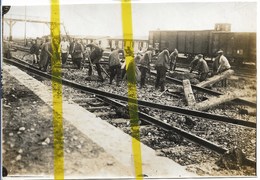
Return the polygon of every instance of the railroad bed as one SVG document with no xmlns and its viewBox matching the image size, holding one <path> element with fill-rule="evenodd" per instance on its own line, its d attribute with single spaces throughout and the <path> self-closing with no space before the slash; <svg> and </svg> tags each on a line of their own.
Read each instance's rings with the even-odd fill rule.
<svg viewBox="0 0 260 180">
<path fill-rule="evenodd" d="M 156 150 L 158 154 L 165 155 L 173 159 L 183 165 L 187 165 L 191 166 L 190 169 L 198 173 L 206 175 L 230 175 L 230 172 L 226 172 L 225 170 L 215 166 L 215 170 L 199 169 L 195 169 L 204 164 L 204 167 L 210 165 L 206 163 L 210 163 L 212 168 L 214 163 L 219 157 L 218 155 L 211 152 L 186 140 L 171 132 L 166 132 L 158 128 L 145 125 L 141 127 L 141 140 Z M 236 145 L 242 147 L 243 151 L 247 151 L 246 154 L 250 154 L 250 158 L 255 157 L 255 142 L 253 142 L 255 136 L 255 132 L 250 128 L 245 128 L 238 126 L 231 125 L 226 123 L 216 122 L 212 123 L 202 119 L 194 119 L 196 125 L 192 128 L 188 127 L 187 123 L 184 116 L 176 116 L 169 112 L 153 111 L 149 109 L 143 109 L 143 111 L 150 112 L 149 115 L 153 116 L 166 122 L 193 133 L 199 136 L 216 142 L 225 148 L 230 149 Z M 93 100 L 93 97 L 76 92 L 76 96 L 85 97 L 83 98 L 79 98 L 81 105 L 85 106 L 90 111 L 96 111 L 97 115 L 109 121 L 110 123 L 122 128 L 125 132 L 129 132 L 130 127 L 128 119 L 122 118 L 126 114 L 124 110 L 116 107 L 114 112 L 99 112 L 100 110 L 105 111 L 105 109 L 110 109 L 102 105 L 102 102 L 95 100 L 89 103 L 81 99 Z M 100 88 L 113 93 L 118 92 L 122 94 L 127 94 L 126 89 L 102 84 L 95 82 L 86 82 L 84 75 L 86 72 L 71 69 L 63 72 L 66 78 L 70 78 L 91 87 Z M 177 105 L 173 102 L 178 102 L 177 106 L 184 106 L 184 101 L 179 97 L 161 95 L 161 93 L 153 92 L 152 88 L 148 87 L 148 92 L 153 96 L 148 96 L 146 92 L 139 92 L 139 98 L 147 100 L 151 99 L 152 102 L 161 102 L 164 100 L 168 99 L 166 105 Z M 254 169 L 249 172 L 247 168 L 246 170 L 232 171 L 233 174 L 238 175 L 242 175 L 254 172 Z M 245 139 L 241 141 L 236 136 L 236 134 L 244 134 Z M 249 121 L 255 121 L 254 117 L 243 116 Z M 217 108 L 215 111 L 220 114 L 224 114 L 229 111 L 217 111 Z M 251 141 L 251 145 L 246 143 L 248 137 Z M 233 115 L 237 107 L 231 108 Z M 75 93 L 67 93 L 71 95 Z M 147 96 L 141 95 L 146 94 Z M 204 96 L 201 95 L 200 98 Z"/>
<path fill-rule="evenodd" d="M 6 95 L 4 97 L 4 142 L 4 164 L 9 171 L 9 175 L 26 175 L 31 174 L 51 176 L 53 169 L 53 156 L 52 152 L 53 148 L 52 123 L 51 125 L 52 114 L 49 109 L 52 105 L 52 92 L 50 86 L 48 86 L 51 82 L 46 80 L 45 85 L 15 67 L 4 64 L 4 82 Z M 132 150 L 132 138 L 118 129 L 99 118 L 94 114 L 89 112 L 95 109 L 87 107 L 89 111 L 70 101 L 72 100 L 76 102 L 78 98 L 83 98 L 86 102 L 94 107 L 98 106 L 91 99 L 91 95 L 87 95 L 89 99 L 82 93 L 81 97 L 78 93 L 74 96 L 65 92 L 64 95 L 71 97 L 68 102 L 64 96 L 63 106 L 65 157 L 65 173 L 66 177 L 86 177 L 90 178 L 104 177 L 108 178 L 117 177 L 135 177 Z M 198 176 L 194 173 L 188 172 L 185 168 L 167 158 L 161 156 L 157 156 L 155 151 L 142 144 L 142 151 L 143 173 L 138 176 L 151 177 L 193 177 Z M 17 105 L 19 104 L 13 112 L 11 116 L 8 112 Z M 22 102 L 27 100 L 27 106 L 20 106 L 21 101 Z M 30 108 L 34 113 L 28 114 Z M 12 81 L 11 88 L 7 83 Z M 67 91 L 73 91 L 73 89 L 67 89 Z M 32 119 L 32 115 L 38 115 Z M 98 109 L 107 109 L 103 107 Z M 26 119 L 25 116 L 31 116 Z"/>
</svg>

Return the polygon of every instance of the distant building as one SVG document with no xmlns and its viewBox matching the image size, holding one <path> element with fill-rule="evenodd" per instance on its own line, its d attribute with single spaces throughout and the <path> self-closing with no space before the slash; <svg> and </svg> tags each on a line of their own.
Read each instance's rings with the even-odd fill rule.
<svg viewBox="0 0 260 180">
<path fill-rule="evenodd" d="M 131 46 L 133 47 L 135 52 L 142 51 L 148 48 L 148 37 L 133 37 L 133 39 L 131 42 L 131 38 L 126 37 L 126 39 L 125 39 L 121 36 L 115 36 L 117 37 L 112 37 L 108 38 L 109 46 L 111 48 L 118 48 L 122 49 L 127 47 L 124 46 Z"/>
<path fill-rule="evenodd" d="M 82 39 L 84 43 L 88 44 L 93 43 L 94 43 L 102 48 L 104 48 L 104 49 L 109 47 L 108 40 L 109 36 L 73 36 L 73 35 L 69 37 L 77 39 Z"/>
</svg>

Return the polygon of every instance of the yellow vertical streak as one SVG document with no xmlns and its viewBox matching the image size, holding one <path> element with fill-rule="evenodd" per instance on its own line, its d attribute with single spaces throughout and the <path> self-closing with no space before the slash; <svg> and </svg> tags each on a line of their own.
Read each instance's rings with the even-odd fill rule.
<svg viewBox="0 0 260 180">
<path fill-rule="evenodd" d="M 131 0 L 122 0 L 121 3 L 122 13 L 122 17 L 123 35 L 125 42 L 126 42 L 124 46 L 126 54 L 127 79 L 128 81 L 128 94 L 129 100 L 128 102 L 130 118 L 132 138 L 132 148 L 134 160 L 135 172 L 136 179 L 143 179 L 142 174 L 142 156 L 141 152 L 140 133 L 140 128 L 138 123 L 139 119 L 138 113 L 137 94 L 136 81 L 135 70 L 136 68 L 134 60 L 134 50 L 132 45 L 133 43 L 132 19 L 132 15 Z"/>
<path fill-rule="evenodd" d="M 62 91 L 61 72 L 60 49 L 60 13 L 59 0 L 51 0 L 51 36 L 52 54 L 51 63 L 52 71 L 52 75 L 57 78 L 52 78 L 52 82 L 53 104 L 53 128 L 54 150 L 54 176 L 55 180 L 59 180 L 64 179 L 64 162 L 63 139 L 63 128 L 62 105 Z"/>
</svg>

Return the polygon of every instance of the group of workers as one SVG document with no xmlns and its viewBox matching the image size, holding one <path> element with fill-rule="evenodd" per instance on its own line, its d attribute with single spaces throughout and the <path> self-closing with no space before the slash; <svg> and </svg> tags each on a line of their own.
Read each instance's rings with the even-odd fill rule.
<svg viewBox="0 0 260 180">
<path fill-rule="evenodd" d="M 210 71 L 206 61 L 203 59 L 203 55 L 202 54 L 198 54 L 191 63 L 190 66 L 190 73 L 195 70 L 198 71 L 199 75 L 199 81 L 205 81 L 208 76 Z M 217 53 L 217 57 L 215 59 L 213 63 L 213 71 L 212 75 L 215 75 L 225 71 L 231 68 L 231 67 L 228 60 L 227 59 L 223 54 L 223 50 L 219 50 Z"/>
<path fill-rule="evenodd" d="M 135 65 L 136 70 L 135 74 L 138 80 L 138 76 L 140 76 L 139 80 L 140 82 L 140 89 L 141 89 L 145 86 L 145 82 L 147 77 L 147 73 L 149 73 L 150 72 L 152 59 L 153 57 L 157 57 L 157 59 L 155 63 L 155 68 L 157 72 L 157 74 L 155 84 L 155 88 L 164 91 L 165 87 L 166 72 L 169 70 L 175 70 L 176 66 L 176 61 L 178 56 L 178 52 L 176 48 L 170 55 L 168 50 L 163 50 L 163 51 L 156 54 L 155 53 L 155 49 L 151 47 L 148 47 L 148 48 L 145 52 L 139 53 L 135 56 L 134 61 L 136 65 L 136 67 Z M 116 84 L 118 85 L 120 80 L 118 77 L 120 77 L 120 56 L 117 54 L 121 53 L 124 57 L 124 51 L 122 50 L 113 50 L 109 58 L 109 64 L 111 72 L 110 80 L 110 84 L 112 83 L 114 76 L 115 73 L 112 72 L 116 72 L 117 74 Z M 124 63 L 121 67 L 121 72 L 123 72 L 122 76 L 121 77 L 123 78 L 126 71 Z M 126 50 L 126 54 L 128 52 L 127 48 Z M 118 70 L 112 70 L 116 68 Z M 116 61 L 116 66 L 114 65 L 115 63 Z"/>
<path fill-rule="evenodd" d="M 162 51 L 155 54 L 155 48 L 149 47 L 145 52 L 139 53 L 134 57 L 135 66 L 136 72 L 136 76 L 140 76 L 140 88 L 143 88 L 145 86 L 145 82 L 147 78 L 147 73 L 150 72 L 152 59 L 154 57 L 158 57 L 154 64 L 157 72 L 155 83 L 155 89 L 159 89 L 164 92 L 165 88 L 166 74 L 168 70 L 172 71 L 176 69 L 176 63 L 178 56 L 178 50 L 174 49 L 170 54 L 168 48 Z M 89 44 L 83 43 L 81 39 L 76 40 L 72 39 L 69 43 L 66 38 L 62 38 L 60 44 L 61 56 L 61 60 L 62 64 L 66 63 L 69 56 L 71 56 L 72 61 L 75 66 L 79 69 L 81 69 L 82 61 L 88 58 L 89 62 L 89 67 L 88 76 L 91 76 L 93 71 L 93 65 L 95 65 L 98 74 L 99 80 L 103 82 L 105 80 L 102 76 L 102 69 L 100 65 L 100 61 L 102 57 L 103 52 L 102 48 L 97 45 L 93 43 Z M 116 85 L 119 86 L 121 79 L 127 78 L 126 74 L 127 70 L 126 63 L 124 60 L 125 55 L 129 55 L 131 51 L 129 47 L 124 50 L 117 48 L 111 50 L 108 60 L 110 75 L 109 83 L 111 84 L 116 76 Z M 52 56 L 52 46 L 50 37 L 47 37 L 39 46 L 36 40 L 32 40 L 32 45 L 30 49 L 30 53 L 33 54 L 33 62 L 38 63 L 40 70 L 46 71 L 47 67 L 50 63 Z M 190 64 L 190 73 L 197 71 L 199 75 L 199 81 L 204 81 L 208 76 L 210 71 L 208 66 L 202 54 L 198 54 Z M 231 67 L 227 59 L 223 54 L 223 50 L 220 50 L 216 53 L 218 54 L 213 63 L 213 75 L 220 73 L 231 68 Z M 129 56 L 134 56 L 133 52 Z"/>
<path fill-rule="evenodd" d="M 82 63 L 84 59 L 88 58 L 90 63 L 88 75 L 90 76 L 92 73 L 93 69 L 93 65 L 95 65 L 100 79 L 101 81 L 105 81 L 104 80 L 101 73 L 101 67 L 99 63 L 100 60 L 102 56 L 103 50 L 97 45 L 93 43 L 89 44 L 83 43 L 83 41 L 79 39 L 75 40 L 76 39 L 71 39 L 70 43 L 66 38 L 62 38 L 61 43 L 60 41 L 61 60 L 62 64 L 66 64 L 68 57 L 70 56 L 74 65 L 79 69 L 81 69 Z M 40 44 L 35 40 L 32 41 L 32 45 L 30 49 L 30 54 L 34 55 L 33 56 L 33 63 L 37 63 L 39 65 L 39 69 L 43 71 L 47 71 L 47 68 L 49 65 L 53 56 L 53 52 L 52 48 L 51 39 L 52 38 L 48 37 L 44 39 L 43 40 Z"/>
</svg>

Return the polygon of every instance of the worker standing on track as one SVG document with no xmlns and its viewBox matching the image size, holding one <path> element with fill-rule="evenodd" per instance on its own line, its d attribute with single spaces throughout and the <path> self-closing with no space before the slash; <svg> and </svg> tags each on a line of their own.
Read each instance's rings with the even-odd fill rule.
<svg viewBox="0 0 260 180">
<path fill-rule="evenodd" d="M 73 64 L 75 64 L 79 70 L 81 67 L 81 62 L 83 58 L 84 49 L 82 44 L 79 42 L 81 41 L 79 38 L 73 46 L 72 49 L 72 56 Z"/>
<path fill-rule="evenodd" d="M 45 42 L 42 46 L 40 57 L 39 65 L 39 69 L 43 71 L 47 71 L 47 68 L 50 62 L 51 62 L 52 52 L 52 48 L 51 41 L 50 37 L 48 37 Z"/>
<path fill-rule="evenodd" d="M 7 41 L 3 41 L 3 57 L 10 59 L 11 57 L 11 51 L 10 50 L 11 46 L 9 42 Z"/>
<path fill-rule="evenodd" d="M 217 60 L 218 60 L 219 65 L 216 72 L 218 74 L 230 69 L 231 67 L 228 60 L 227 59 L 223 54 L 223 52 L 224 51 L 220 50 L 216 53 L 218 53 L 218 55 L 216 59 Z"/>
<path fill-rule="evenodd" d="M 61 48 L 61 52 L 62 64 L 65 64 L 67 60 L 70 47 L 70 45 L 68 41 L 67 42 L 66 38 L 63 38 L 60 44 Z"/>
<path fill-rule="evenodd" d="M 90 47 L 91 51 L 89 58 L 91 59 L 89 59 L 90 63 L 89 66 L 89 70 L 88 75 L 91 76 L 92 74 L 93 69 L 92 65 L 95 64 L 96 66 L 97 71 L 98 73 L 99 79 L 100 79 L 102 83 L 104 80 L 101 73 L 101 69 L 100 62 L 99 64 L 101 57 L 102 59 L 103 50 L 99 47 L 96 45 L 92 43 L 90 44 L 88 44 L 87 47 Z"/>
<path fill-rule="evenodd" d="M 176 64 L 178 56 L 178 50 L 175 48 L 173 52 L 171 53 L 169 57 L 170 57 L 170 69 L 171 71 L 176 69 Z"/>
<path fill-rule="evenodd" d="M 146 76 L 147 72 L 150 72 L 150 65 L 152 58 L 153 52 L 153 48 L 148 48 L 144 55 L 140 60 L 140 68 L 139 68 L 141 73 L 140 88 L 143 88 L 145 85 Z"/>
<path fill-rule="evenodd" d="M 169 51 L 167 50 L 163 50 L 160 54 L 159 52 L 158 59 L 155 64 L 155 67 L 157 71 L 156 83 L 155 84 L 155 89 L 158 89 L 160 85 L 160 90 L 161 92 L 165 90 L 165 83 L 166 77 L 166 73 L 169 68 Z"/>
<path fill-rule="evenodd" d="M 109 56 L 108 62 L 109 66 L 110 74 L 110 82 L 108 83 L 112 84 L 112 82 L 115 76 L 116 76 L 116 85 L 119 86 L 121 66 L 120 59 L 120 53 L 122 53 L 124 57 L 124 51 L 119 49 L 113 50 L 112 48 L 112 52 Z"/>
<path fill-rule="evenodd" d="M 36 41 L 37 40 L 33 40 L 32 43 L 32 45 L 30 49 L 30 54 L 32 54 L 33 58 L 33 63 L 36 63 L 37 64 L 39 60 L 39 56 L 38 58 L 39 54 L 39 46 Z"/>
</svg>

